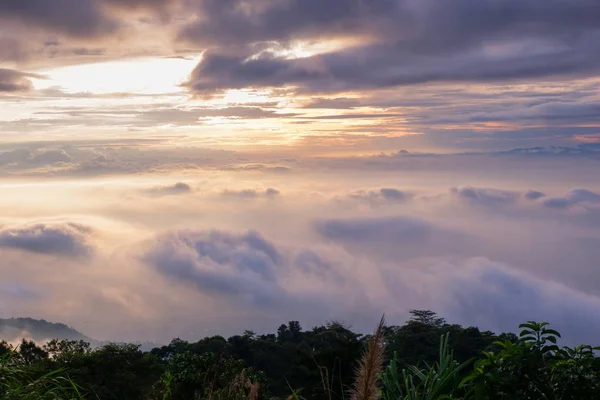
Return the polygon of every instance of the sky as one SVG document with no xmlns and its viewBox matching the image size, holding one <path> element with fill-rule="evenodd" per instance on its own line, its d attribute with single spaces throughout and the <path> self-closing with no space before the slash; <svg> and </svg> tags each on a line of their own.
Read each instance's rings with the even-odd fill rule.
<svg viewBox="0 0 600 400">
<path fill-rule="evenodd" d="M 209 335 L 275 331 L 281 323 L 297 319 L 306 328 L 337 319 L 358 331 L 370 332 L 384 312 L 390 323 L 403 324 L 412 309 L 432 309 L 452 322 L 498 331 L 515 331 L 519 323 L 532 319 L 552 322 L 569 343 L 596 343 L 600 333 L 600 83 L 600 2 L 593 0 L 0 0 L 0 317 L 31 317 L 66 323 L 95 339 L 168 343 L 174 336 L 192 340 Z"/>
</svg>

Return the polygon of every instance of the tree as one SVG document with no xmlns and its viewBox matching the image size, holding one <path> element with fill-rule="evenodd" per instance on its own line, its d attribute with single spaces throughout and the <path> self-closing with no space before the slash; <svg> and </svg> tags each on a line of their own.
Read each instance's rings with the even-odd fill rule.
<svg viewBox="0 0 600 400">
<path fill-rule="evenodd" d="M 199 399 L 229 400 L 248 399 L 249 394 L 256 392 L 262 381 L 262 375 L 254 370 L 245 368 L 244 362 L 227 357 L 220 357 L 212 353 L 208 353 L 200 355 L 189 352 L 174 355 L 169 361 L 165 372 L 161 378 L 163 400 L 176 400 Z"/>
<path fill-rule="evenodd" d="M 410 310 L 411 318 L 409 319 L 409 323 L 412 322 L 420 323 L 426 325 L 434 327 L 440 327 L 446 324 L 446 320 L 444 318 L 438 317 L 436 313 L 432 311 L 428 310 Z"/>
<path fill-rule="evenodd" d="M 86 353 L 81 353 L 77 356 L 70 359 L 64 366 L 68 368 L 69 376 L 101 400 L 146 400 L 153 387 L 163 372 L 163 366 L 156 355 L 142 352 L 139 345 L 129 344 L 110 344 Z"/>
<path fill-rule="evenodd" d="M 49 356 L 52 359 L 60 364 L 68 365 L 73 359 L 75 357 L 81 356 L 89 353 L 91 350 L 90 344 L 82 340 L 63 340 L 53 339 L 44 345 L 43 349 Z"/>
<path fill-rule="evenodd" d="M 13 351 L 13 349 L 11 345 L 5 341 L 0 341 L 0 359 L 1 359 L 9 354 Z"/>
<path fill-rule="evenodd" d="M 35 344 L 35 342 L 22 339 L 22 341 L 18 347 L 18 361 L 24 364 L 31 365 L 40 360 L 47 359 L 49 354 L 43 349 Z"/>
</svg>

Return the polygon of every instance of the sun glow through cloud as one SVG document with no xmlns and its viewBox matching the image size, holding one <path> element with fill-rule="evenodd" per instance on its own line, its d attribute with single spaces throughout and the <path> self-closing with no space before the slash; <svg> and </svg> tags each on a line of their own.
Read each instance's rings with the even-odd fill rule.
<svg viewBox="0 0 600 400">
<path fill-rule="evenodd" d="M 66 92 L 73 93 L 78 93 L 82 92 L 95 94 L 118 93 L 153 94 L 162 94 L 182 91 L 180 84 L 184 82 L 190 73 L 197 64 L 200 58 L 195 56 L 194 58 L 145 58 L 89 64 L 75 65 L 40 71 L 48 79 L 33 79 L 35 88 L 40 90 L 55 87 L 59 87 Z"/>
</svg>

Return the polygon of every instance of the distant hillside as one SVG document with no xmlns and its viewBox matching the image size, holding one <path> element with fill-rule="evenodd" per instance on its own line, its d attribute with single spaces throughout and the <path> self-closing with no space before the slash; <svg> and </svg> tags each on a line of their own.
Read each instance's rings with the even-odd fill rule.
<svg viewBox="0 0 600 400">
<path fill-rule="evenodd" d="M 52 339 L 82 340 L 91 344 L 93 348 L 103 346 L 110 343 L 125 344 L 121 342 L 98 341 L 84 335 L 73 328 L 61 323 L 55 323 L 44 320 L 38 320 L 30 318 L 20 318 L 0 319 L 0 342 L 5 341 L 9 343 L 15 344 L 19 342 L 24 338 L 42 344 Z M 149 351 L 156 347 L 160 347 L 160 345 L 152 342 L 136 342 L 133 344 L 139 344 L 142 351 Z"/>
<path fill-rule="evenodd" d="M 82 334 L 76 330 L 62 323 L 54 323 L 43 320 L 38 320 L 30 318 L 13 318 L 9 319 L 0 319 L 0 341 L 17 342 L 24 338 L 40 343 L 53 339 L 83 340 L 94 344 L 96 341 Z"/>
</svg>

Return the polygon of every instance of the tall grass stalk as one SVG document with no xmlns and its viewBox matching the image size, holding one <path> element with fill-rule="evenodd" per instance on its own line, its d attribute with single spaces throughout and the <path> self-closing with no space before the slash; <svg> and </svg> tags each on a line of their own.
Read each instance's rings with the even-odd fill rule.
<svg viewBox="0 0 600 400">
<path fill-rule="evenodd" d="M 383 329 L 385 325 L 385 316 L 382 316 L 377 328 L 369 341 L 367 349 L 362 358 L 356 372 L 355 384 L 351 392 L 351 400 L 374 400 L 378 399 L 379 387 L 379 379 L 383 369 L 385 354 L 385 346 L 383 340 Z"/>
</svg>

